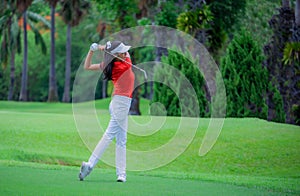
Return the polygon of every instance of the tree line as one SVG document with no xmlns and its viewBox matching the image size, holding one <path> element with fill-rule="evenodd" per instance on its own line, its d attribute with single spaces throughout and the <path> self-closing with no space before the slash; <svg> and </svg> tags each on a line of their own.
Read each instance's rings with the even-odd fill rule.
<svg viewBox="0 0 300 196">
<path fill-rule="evenodd" d="M 26 0 L 22 1 L 18 0 L 9 0 L 5 1 L 1 1 L 1 8 L 0 12 L 1 16 L 1 59 L 1 63 L 5 68 L 10 57 L 10 83 L 8 96 L 8 100 L 12 100 L 13 98 L 15 82 L 15 55 L 16 51 L 21 52 L 21 28 L 18 24 L 21 18 L 23 30 L 23 61 L 22 72 L 21 87 L 19 95 L 19 101 L 28 101 L 28 42 L 27 30 L 30 28 L 34 34 L 36 44 L 41 45 L 42 54 L 46 54 L 47 48 L 39 29 L 35 27 L 34 22 L 40 22 L 44 27 L 41 28 L 50 28 L 51 32 L 50 60 L 49 77 L 49 83 L 48 100 L 49 102 L 58 101 L 56 78 L 55 57 L 55 31 L 56 7 L 59 2 L 61 4 L 61 8 L 59 12 L 62 19 L 68 27 L 67 31 L 66 54 L 65 85 L 63 99 L 64 102 L 69 102 L 70 98 L 71 50 L 71 27 L 78 25 L 83 16 L 87 14 L 90 4 L 88 1 L 73 1 L 45 0 L 45 2 L 40 1 Z M 38 13 L 28 10 L 30 6 L 35 3 L 48 3 L 51 10 L 51 17 L 50 22 L 43 17 Z"/>
<path fill-rule="evenodd" d="M 300 94 L 299 69 L 299 0 L 279 0 L 275 1 L 243 0 L 239 1 L 229 0 L 176 0 L 168 1 L 146 0 L 139 1 L 135 0 L 95 0 L 91 1 L 85 0 L 28 0 L 24 1 L 14 0 L 1 0 L 0 21 L 1 30 L 0 34 L 1 48 L 0 53 L 2 69 L 0 73 L 0 99 L 27 101 L 57 101 L 70 102 L 75 74 L 89 47 L 87 43 L 98 42 L 110 34 L 129 27 L 153 24 L 171 27 L 186 32 L 205 45 L 216 61 L 221 71 L 226 88 L 227 100 L 227 116 L 236 117 L 257 117 L 274 121 L 299 124 L 299 98 Z M 132 51 L 133 62 L 161 61 L 166 63 L 175 62 L 174 66 L 178 69 L 185 67 L 185 74 L 196 90 L 200 109 L 198 116 L 209 116 L 211 99 L 201 73 L 193 71 L 191 63 L 180 55 L 162 48 L 147 47 Z M 160 101 L 167 110 L 168 115 L 180 115 L 178 101 L 166 87 L 150 82 L 137 89 L 134 93 L 135 104 L 139 102 L 140 95 L 155 102 Z M 111 84 L 107 81 L 100 81 L 94 97 L 101 98 L 109 96 L 111 89 Z M 131 113 L 140 114 L 138 104 L 131 107 Z M 168 92 L 170 96 L 163 96 L 161 92 Z"/>
</svg>

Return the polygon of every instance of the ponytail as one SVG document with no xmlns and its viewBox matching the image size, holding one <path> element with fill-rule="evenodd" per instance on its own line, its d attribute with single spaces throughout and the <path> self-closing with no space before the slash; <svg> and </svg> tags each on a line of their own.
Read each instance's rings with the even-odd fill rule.
<svg viewBox="0 0 300 196">
<path fill-rule="evenodd" d="M 114 63 L 114 60 L 112 61 L 106 65 L 103 71 L 104 77 L 103 79 L 112 80 L 112 71 Z"/>
</svg>

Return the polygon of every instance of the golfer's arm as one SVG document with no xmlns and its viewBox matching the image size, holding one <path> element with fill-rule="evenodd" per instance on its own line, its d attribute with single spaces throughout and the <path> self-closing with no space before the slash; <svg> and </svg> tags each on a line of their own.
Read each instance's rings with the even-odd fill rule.
<svg viewBox="0 0 300 196">
<path fill-rule="evenodd" d="M 88 53 L 88 54 L 85 60 L 84 67 L 85 70 L 100 70 L 101 67 L 100 64 L 91 64 L 92 54 L 93 56 L 93 51 L 90 50 Z"/>
</svg>

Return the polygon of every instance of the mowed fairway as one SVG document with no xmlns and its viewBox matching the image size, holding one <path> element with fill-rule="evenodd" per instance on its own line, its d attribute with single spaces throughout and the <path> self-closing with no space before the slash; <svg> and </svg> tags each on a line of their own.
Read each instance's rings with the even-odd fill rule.
<svg viewBox="0 0 300 196">
<path fill-rule="evenodd" d="M 71 104 L 26 103 L 0 102 L 0 195 L 300 195 L 300 128 L 296 126 L 273 123 L 258 119 L 226 119 L 220 137 L 212 150 L 204 157 L 198 156 L 199 148 L 210 119 L 200 119 L 200 124 L 192 143 L 188 147 L 185 152 L 173 161 L 165 166 L 148 171 L 138 172 L 128 171 L 128 181 L 124 183 L 117 183 L 114 168 L 100 162 L 95 170 L 82 183 L 78 179 L 78 173 L 81 162 L 87 160 L 90 153 L 78 133 L 74 121 Z M 141 137 L 128 135 L 128 148 L 140 150 L 150 149 L 161 145 L 173 136 L 176 129 L 178 118 L 168 117 L 170 124 L 151 136 Z M 109 118 L 107 110 L 109 100 L 96 101 L 97 112 L 101 122 L 107 123 Z M 146 113 L 148 103 L 144 100 L 141 104 L 142 112 Z M 134 117 L 136 121 L 146 120 L 146 116 Z"/>
<path fill-rule="evenodd" d="M 79 195 L 280 195 L 269 191 L 255 188 L 250 188 L 222 183 L 199 180 L 188 180 L 182 179 L 161 177 L 143 176 L 130 173 L 127 183 L 116 183 L 115 174 L 111 171 L 101 171 L 100 169 L 96 169 L 85 181 L 78 181 L 77 178 L 78 169 L 62 167 L 60 168 L 42 168 L 37 166 L 37 168 L 29 167 L 10 167 L 0 166 L 1 175 L 6 177 L 0 179 L 0 188 L 2 195 Z"/>
</svg>

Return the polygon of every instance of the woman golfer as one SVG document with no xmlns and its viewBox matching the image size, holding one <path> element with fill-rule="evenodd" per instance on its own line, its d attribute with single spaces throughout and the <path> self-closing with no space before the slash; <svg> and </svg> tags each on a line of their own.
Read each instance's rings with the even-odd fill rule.
<svg viewBox="0 0 300 196">
<path fill-rule="evenodd" d="M 102 70 L 104 74 L 105 79 L 112 80 L 114 88 L 112 99 L 109 106 L 110 116 L 111 116 L 109 124 L 104 134 L 91 155 L 88 162 L 83 162 L 79 174 L 79 179 L 82 180 L 90 173 L 97 163 L 108 146 L 115 137 L 116 139 L 116 166 L 117 182 L 126 182 L 126 148 L 127 136 L 128 118 L 128 114 L 131 103 L 132 94 L 134 86 L 134 74 L 132 70 L 130 56 L 128 52 L 131 46 L 127 46 L 119 41 L 111 41 L 113 42 L 108 42 L 104 45 L 92 44 L 89 51 L 84 64 L 84 68 L 87 70 Z M 98 64 L 91 64 L 92 54 L 97 50 L 104 51 L 104 61 Z"/>
</svg>

